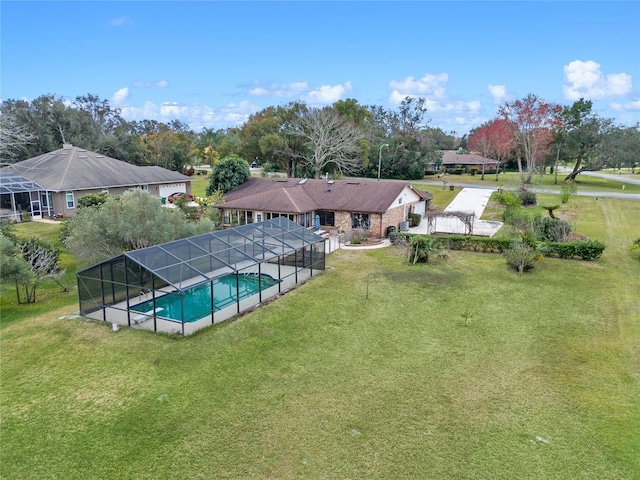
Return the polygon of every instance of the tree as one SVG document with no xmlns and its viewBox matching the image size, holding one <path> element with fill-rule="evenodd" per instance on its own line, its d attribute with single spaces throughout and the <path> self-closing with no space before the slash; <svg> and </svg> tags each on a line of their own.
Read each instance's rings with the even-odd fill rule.
<svg viewBox="0 0 640 480">
<path fill-rule="evenodd" d="M 600 140 L 601 130 L 605 125 L 597 116 L 591 113 L 592 103 L 581 98 L 570 106 L 563 108 L 562 113 L 563 122 L 555 139 L 559 153 L 556 157 L 575 162 L 573 171 L 565 178 L 565 182 L 574 180 L 579 173 L 587 170 L 596 169 L 595 160 L 596 147 Z"/>
<path fill-rule="evenodd" d="M 553 138 L 553 133 L 561 124 L 561 115 L 562 107 L 542 100 L 530 93 L 527 97 L 504 104 L 499 110 L 499 115 L 514 126 L 514 144 L 519 153 L 517 160 L 522 184 L 530 184 L 534 171 L 543 161 L 548 148 Z M 526 163 L 526 175 L 523 169 L 522 155 Z"/>
<path fill-rule="evenodd" d="M 494 159 L 498 162 L 496 166 L 496 181 L 498 181 L 500 167 L 505 158 L 511 153 L 515 135 L 514 126 L 511 122 L 501 118 L 496 118 L 484 124 L 471 132 L 468 142 L 469 149 L 480 151 L 483 156 Z"/>
<path fill-rule="evenodd" d="M 27 152 L 27 146 L 32 143 L 34 138 L 33 134 L 26 130 L 25 126 L 16 124 L 15 119 L 3 114 L 0 117 L 0 159 L 4 161 L 14 161 L 18 159 L 20 155 Z"/>
<path fill-rule="evenodd" d="M 302 138 L 308 148 L 298 154 L 298 158 L 311 169 L 315 178 L 320 178 L 324 168 L 332 164 L 339 172 L 348 173 L 356 169 L 360 164 L 358 158 L 360 151 L 360 141 L 365 138 L 362 130 L 330 108 L 317 109 L 315 108 L 299 118 L 292 133 Z"/>
<path fill-rule="evenodd" d="M 46 242 L 33 237 L 25 241 L 18 241 L 14 243 L 11 238 L 0 232 L 0 279 L 14 281 L 16 290 L 17 299 L 19 304 L 34 303 L 36 299 L 36 292 L 39 285 L 47 278 L 52 278 L 66 291 L 66 287 L 60 283 L 59 279 L 66 271 L 59 271 L 59 251 Z"/>
<path fill-rule="evenodd" d="M 4 281 L 13 281 L 17 285 L 24 279 L 29 278 L 29 270 L 27 262 L 19 256 L 19 248 L 13 240 L 2 232 L 0 232 L 0 279 Z"/>
<path fill-rule="evenodd" d="M 218 162 L 213 168 L 209 184 L 206 191 L 207 196 L 213 195 L 217 190 L 224 194 L 245 182 L 250 178 L 250 168 L 247 161 L 237 156 L 233 155 Z"/>
<path fill-rule="evenodd" d="M 601 140 L 598 145 L 597 150 L 597 165 L 589 165 L 594 168 L 601 167 L 605 165 L 616 168 L 628 167 L 634 169 L 638 158 L 638 152 L 640 148 L 640 125 L 629 127 L 625 127 L 609 125 L 602 132 Z"/>
<path fill-rule="evenodd" d="M 289 178 L 297 175 L 298 159 L 305 148 L 304 139 L 294 134 L 299 118 L 309 110 L 303 102 L 292 102 L 283 106 L 269 107 L 251 117 L 242 129 L 242 136 L 246 139 L 252 135 L 257 141 L 260 152 L 260 160 L 262 164 L 269 163 L 284 170 Z M 249 156 L 243 158 L 254 158 Z"/>
<path fill-rule="evenodd" d="M 204 219 L 197 223 L 189 222 L 180 210 L 163 207 L 159 198 L 139 189 L 132 189 L 119 196 L 111 196 L 102 204 L 87 208 L 82 208 L 70 219 L 66 222 L 68 225 L 63 243 L 72 253 L 85 262 L 96 262 L 128 251 L 159 244 L 213 230 L 215 226 L 208 220 Z"/>
<path fill-rule="evenodd" d="M 101 100 L 98 95 L 90 94 L 81 96 L 77 96 L 73 103 L 79 110 L 87 112 L 93 120 L 93 125 L 96 130 L 97 136 L 105 136 L 113 133 L 123 120 L 121 116 L 121 109 L 112 109 L 107 99 Z"/>
</svg>

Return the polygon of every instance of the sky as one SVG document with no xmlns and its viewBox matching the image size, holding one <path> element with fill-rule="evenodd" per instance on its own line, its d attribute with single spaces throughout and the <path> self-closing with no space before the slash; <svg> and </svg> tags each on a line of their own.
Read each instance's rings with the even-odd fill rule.
<svg viewBox="0 0 640 480">
<path fill-rule="evenodd" d="M 109 101 L 128 120 L 154 119 L 163 122 L 179 119 L 196 131 L 241 126 L 249 116 L 267 107 L 301 100 L 311 107 L 323 107 L 339 100 L 354 99 L 361 105 L 377 105 L 394 111 L 406 96 L 426 98 L 428 125 L 459 136 L 495 117 L 499 106 L 532 93 L 543 100 L 569 106 L 581 97 L 593 101 L 593 111 L 624 126 L 640 122 L 640 1 L 446 1 L 281 1 L 116 1 L 0 1 L 0 99 L 32 99 L 50 93 L 68 100 L 91 93 Z"/>
</svg>

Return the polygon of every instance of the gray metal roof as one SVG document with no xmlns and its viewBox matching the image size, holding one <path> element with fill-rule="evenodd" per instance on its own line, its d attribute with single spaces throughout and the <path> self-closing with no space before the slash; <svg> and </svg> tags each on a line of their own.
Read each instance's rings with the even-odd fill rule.
<svg viewBox="0 0 640 480">
<path fill-rule="evenodd" d="M 35 182 L 50 191 L 66 191 L 134 186 L 146 184 L 153 184 L 191 181 L 190 177 L 156 166 L 138 166 L 128 163 L 65 143 L 64 148 L 4 167 L 0 171 L 20 176 Z"/>
<path fill-rule="evenodd" d="M 40 186 L 40 185 L 33 181 L 18 175 L 0 171 L 0 194 L 4 194 L 19 193 L 46 190 Z"/>
</svg>

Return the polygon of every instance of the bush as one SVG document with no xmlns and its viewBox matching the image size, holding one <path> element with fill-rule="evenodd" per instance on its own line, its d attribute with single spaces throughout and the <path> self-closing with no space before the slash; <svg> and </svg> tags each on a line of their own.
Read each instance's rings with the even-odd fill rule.
<svg viewBox="0 0 640 480">
<path fill-rule="evenodd" d="M 565 259 L 570 258 L 580 258 L 584 260 L 592 260 L 600 258 L 605 249 L 605 244 L 599 241 L 576 242 L 578 241 L 562 243 L 558 242 L 547 242 L 541 245 L 541 251 L 547 256 L 554 256 Z"/>
<path fill-rule="evenodd" d="M 515 206 L 508 206 L 505 210 L 502 215 L 504 223 L 512 226 L 518 229 L 527 231 L 531 230 L 531 226 L 542 216 L 539 212 L 527 209 L 523 209 Z"/>
<path fill-rule="evenodd" d="M 534 263 L 537 259 L 538 255 L 533 247 L 521 239 L 517 239 L 512 241 L 510 248 L 504 252 L 507 263 L 510 267 L 517 271 L 519 275 L 534 268 Z"/>
<path fill-rule="evenodd" d="M 537 203 L 537 197 L 535 192 L 525 189 L 521 189 L 518 193 L 518 197 L 520 201 L 523 206 L 536 205 Z"/>
<path fill-rule="evenodd" d="M 418 226 L 420 223 L 422 218 L 423 217 L 419 214 L 414 213 L 410 215 L 410 225 L 413 227 Z"/>
<path fill-rule="evenodd" d="M 566 181 L 561 185 L 561 189 L 560 198 L 562 204 L 567 203 L 571 195 L 577 194 L 577 187 L 574 181 Z"/>
<path fill-rule="evenodd" d="M 407 259 L 409 264 L 422 263 L 427 263 L 430 255 L 440 250 L 440 248 L 433 237 L 426 235 L 414 235 L 409 239 L 408 254 Z"/>
<path fill-rule="evenodd" d="M 497 196 L 497 200 L 499 204 L 506 207 L 510 207 L 521 206 L 522 204 L 520 200 L 516 195 L 509 191 L 499 190 Z"/>
<path fill-rule="evenodd" d="M 533 234 L 537 240 L 549 242 L 563 242 L 571 234 L 571 227 L 567 221 L 558 218 L 542 217 L 535 217 L 533 225 Z"/>
</svg>

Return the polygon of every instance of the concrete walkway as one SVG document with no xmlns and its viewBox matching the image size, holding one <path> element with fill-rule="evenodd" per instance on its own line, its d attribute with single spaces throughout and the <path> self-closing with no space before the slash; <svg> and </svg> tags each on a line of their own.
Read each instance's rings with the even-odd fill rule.
<svg viewBox="0 0 640 480">
<path fill-rule="evenodd" d="M 473 226 L 472 235 L 493 237 L 502 226 L 502 222 L 482 220 L 480 219 L 486 207 L 490 197 L 495 189 L 479 188 L 463 188 L 454 199 L 444 210 L 444 212 L 460 212 L 471 213 L 475 216 Z M 466 227 L 462 221 L 455 217 L 448 217 L 445 216 L 434 219 L 433 231 L 429 232 L 429 223 L 425 218 L 421 221 L 420 225 L 409 229 L 409 232 L 418 234 L 437 233 L 458 234 L 463 235 L 467 233 Z"/>
</svg>

